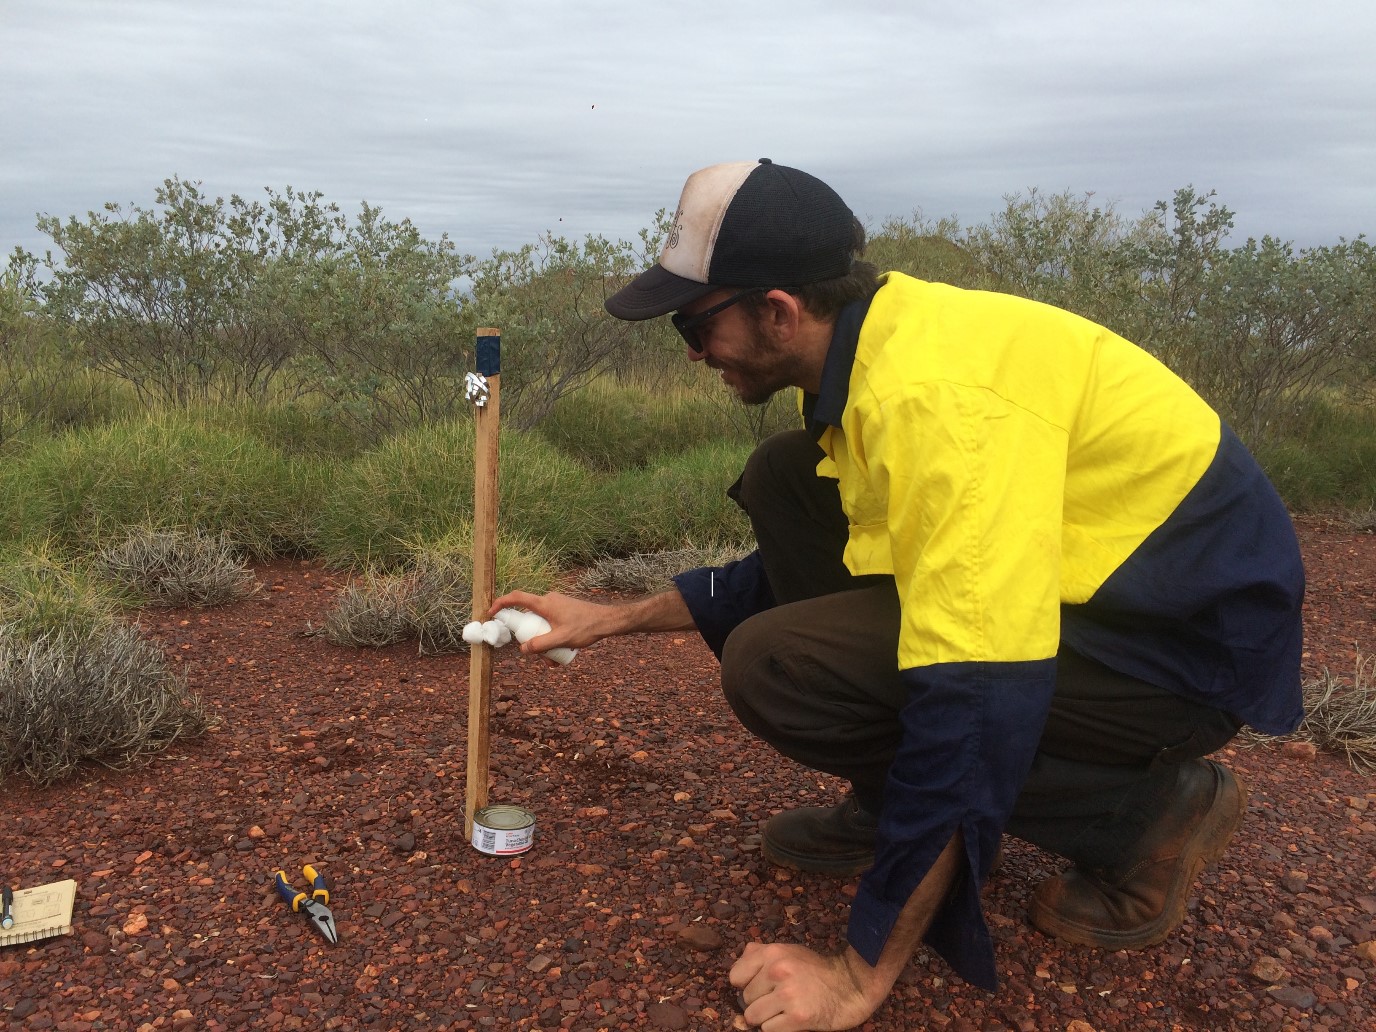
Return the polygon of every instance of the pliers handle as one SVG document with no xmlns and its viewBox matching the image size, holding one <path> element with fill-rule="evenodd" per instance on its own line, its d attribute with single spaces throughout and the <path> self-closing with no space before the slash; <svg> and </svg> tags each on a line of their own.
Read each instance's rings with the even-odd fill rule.
<svg viewBox="0 0 1376 1032">
<path fill-rule="evenodd" d="M 278 870 L 276 874 L 276 886 L 279 894 L 291 907 L 294 912 L 299 912 L 301 903 L 307 898 L 307 892 L 295 890 L 288 882 L 284 871 Z M 313 884 L 310 898 L 328 905 L 330 898 L 328 887 L 322 875 L 312 866 L 308 864 L 303 867 L 304 876 Z"/>
<path fill-rule="evenodd" d="M 310 864 L 303 866 L 303 872 L 312 885 L 312 892 L 298 891 L 288 882 L 284 871 L 278 870 L 275 876 L 275 886 L 280 896 L 294 912 L 301 913 L 331 944 L 338 943 L 338 935 L 332 913 L 327 905 L 330 898 L 329 890 L 323 877 Z"/>
</svg>

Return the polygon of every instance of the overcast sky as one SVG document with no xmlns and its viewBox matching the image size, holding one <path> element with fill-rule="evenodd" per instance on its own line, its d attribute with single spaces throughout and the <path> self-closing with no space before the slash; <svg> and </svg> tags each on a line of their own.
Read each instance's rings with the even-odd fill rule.
<svg viewBox="0 0 1376 1032">
<path fill-rule="evenodd" d="M 1134 217 L 1186 184 L 1210 191 L 1237 214 L 1233 243 L 1268 233 L 1307 247 L 1376 232 L 1376 3 L 1371 0 L 1049 0 L 1038 5 L 1021 0 L 698 0 L 692 3 L 616 0 L 0 0 L 0 252 L 49 244 L 34 226 L 35 214 L 81 215 L 110 201 L 152 206 L 154 189 L 168 176 L 200 180 L 211 195 L 262 198 L 264 187 L 317 190 L 353 215 L 363 200 L 479 256 L 534 241 L 542 231 L 632 238 L 660 206 L 672 209 L 687 173 L 710 163 L 765 156 L 821 175 L 872 225 L 891 215 L 956 216 L 964 225 L 985 222 L 1009 193 L 1084 191 Z"/>
</svg>

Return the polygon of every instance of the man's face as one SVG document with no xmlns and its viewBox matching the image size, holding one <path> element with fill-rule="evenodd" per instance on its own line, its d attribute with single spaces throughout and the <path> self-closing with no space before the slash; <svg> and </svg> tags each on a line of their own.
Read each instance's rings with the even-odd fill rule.
<svg viewBox="0 0 1376 1032">
<path fill-rule="evenodd" d="M 700 353 L 687 349 L 690 361 L 702 361 L 719 372 L 722 382 L 736 392 L 743 403 L 764 404 L 776 392 L 786 387 L 801 385 L 803 376 L 800 359 L 774 332 L 767 317 L 768 311 L 757 314 L 746 305 L 737 304 L 719 313 L 697 328 L 697 335 L 704 348 Z M 690 316 L 706 310 L 732 295 L 733 291 L 723 289 L 712 293 L 684 307 L 680 313 Z"/>
</svg>

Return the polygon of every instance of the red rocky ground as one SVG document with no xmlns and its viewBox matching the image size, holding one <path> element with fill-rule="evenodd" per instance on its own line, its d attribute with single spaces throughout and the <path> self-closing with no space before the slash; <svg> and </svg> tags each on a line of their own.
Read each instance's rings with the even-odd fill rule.
<svg viewBox="0 0 1376 1032">
<path fill-rule="evenodd" d="M 503 650 L 496 655 L 491 800 L 527 806 L 539 819 L 534 849 L 516 860 L 482 856 L 463 839 L 467 656 L 419 657 L 413 648 L 344 650 L 306 632 L 320 625 L 340 581 L 310 563 L 287 562 L 259 568 L 260 596 L 221 611 L 148 611 L 142 622 L 221 720 L 218 730 L 133 771 L 89 770 L 72 782 L 40 790 L 13 782 L 4 786 L 0 878 L 27 885 L 71 876 L 79 885 L 72 935 L 0 950 L 0 1018 L 25 1029 L 730 1029 L 737 1009 L 725 972 L 746 941 L 793 940 L 827 951 L 842 945 L 851 883 L 774 869 L 758 853 L 759 823 L 782 808 L 833 800 L 838 785 L 776 757 L 738 728 L 719 695 L 714 659 L 694 636 L 663 635 L 598 644 L 558 671 Z M 1186 924 L 1165 944 L 1138 954 L 1062 947 L 1029 927 L 1022 914 L 1032 885 L 1056 868 L 1053 859 L 1013 840 L 985 899 L 1004 983 L 993 996 L 966 985 L 936 958 L 920 953 L 866 1030 L 1376 1029 L 1376 786 L 1337 757 L 1273 743 L 1224 755 L 1251 785 L 1250 815 L 1228 855 L 1199 884 Z M 1351 675 L 1356 651 L 1374 640 L 1376 539 L 1331 522 L 1307 521 L 1301 529 L 1310 575 L 1307 670 Z M 330 947 L 278 901 L 269 880 L 279 866 L 295 871 L 312 861 L 331 879 L 341 943 Z"/>
</svg>

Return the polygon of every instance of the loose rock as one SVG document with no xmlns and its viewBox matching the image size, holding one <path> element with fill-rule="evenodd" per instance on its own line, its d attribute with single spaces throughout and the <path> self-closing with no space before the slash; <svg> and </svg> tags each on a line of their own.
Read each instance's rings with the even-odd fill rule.
<svg viewBox="0 0 1376 1032">
<path fill-rule="evenodd" d="M 695 922 L 682 929 L 678 934 L 679 941 L 697 950 L 705 952 L 713 951 L 721 948 L 725 944 L 722 936 L 711 927 Z"/>
<path fill-rule="evenodd" d="M 1249 970 L 1249 974 L 1257 981 L 1268 984 L 1274 984 L 1284 981 L 1287 976 L 1286 967 L 1278 960 L 1271 957 L 1260 957 Z"/>
<path fill-rule="evenodd" d="M 657 1002 L 647 1005 L 646 1012 L 647 1016 L 654 1027 L 658 1028 L 675 1030 L 688 1028 L 688 1016 L 681 1007 L 669 1002 Z"/>
<path fill-rule="evenodd" d="M 1268 990 L 1268 994 L 1286 1006 L 1302 1010 L 1310 1010 L 1315 1004 L 1316 998 L 1313 992 L 1299 988 L 1283 987 Z"/>
</svg>

